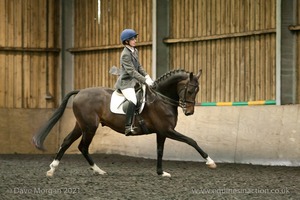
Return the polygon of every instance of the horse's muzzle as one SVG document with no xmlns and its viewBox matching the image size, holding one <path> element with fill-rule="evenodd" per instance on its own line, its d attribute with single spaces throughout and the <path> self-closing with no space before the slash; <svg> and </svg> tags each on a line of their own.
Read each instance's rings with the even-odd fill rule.
<svg viewBox="0 0 300 200">
<path fill-rule="evenodd" d="M 183 109 L 183 113 L 187 116 L 195 114 L 194 113 L 194 105 L 187 104 L 186 103 L 184 107 L 182 107 Z"/>
<path fill-rule="evenodd" d="M 184 109 L 184 111 L 183 111 L 186 116 L 193 115 L 194 113 L 194 109 Z"/>
<path fill-rule="evenodd" d="M 188 116 L 193 115 L 194 112 L 186 112 L 185 115 Z"/>
</svg>

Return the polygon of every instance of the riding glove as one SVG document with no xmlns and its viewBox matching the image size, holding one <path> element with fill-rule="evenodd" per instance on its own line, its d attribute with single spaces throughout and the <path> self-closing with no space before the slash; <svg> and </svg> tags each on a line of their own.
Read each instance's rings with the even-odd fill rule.
<svg viewBox="0 0 300 200">
<path fill-rule="evenodd" d="M 154 82 L 153 81 L 150 77 L 151 76 L 147 75 L 145 76 L 146 80 L 147 81 L 145 81 L 148 86 L 152 86 Z"/>
</svg>

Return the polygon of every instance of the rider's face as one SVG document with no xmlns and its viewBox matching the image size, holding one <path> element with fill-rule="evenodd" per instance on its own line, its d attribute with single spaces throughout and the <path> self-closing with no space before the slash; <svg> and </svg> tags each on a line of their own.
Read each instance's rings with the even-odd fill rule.
<svg viewBox="0 0 300 200">
<path fill-rule="evenodd" d="M 133 47 L 137 46 L 136 45 L 136 37 L 134 37 L 129 40 L 129 45 Z"/>
</svg>

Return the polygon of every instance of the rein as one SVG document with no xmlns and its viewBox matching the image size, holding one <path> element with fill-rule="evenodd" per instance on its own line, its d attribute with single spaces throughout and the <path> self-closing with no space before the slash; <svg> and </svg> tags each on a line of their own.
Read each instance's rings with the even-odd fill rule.
<svg viewBox="0 0 300 200">
<path fill-rule="evenodd" d="M 178 107 L 180 104 L 180 102 L 172 99 L 154 90 L 153 87 L 148 87 L 151 92 L 154 93 L 155 96 L 160 96 L 162 99 L 162 101 L 170 105 Z M 153 101 L 149 103 L 152 103 L 156 100 Z"/>
<path fill-rule="evenodd" d="M 156 90 L 152 90 L 156 93 L 154 94 L 157 94 L 161 97 L 164 102 L 170 105 L 178 107 L 178 106 L 184 108 L 182 107 L 180 102 L 172 99 L 160 93 L 155 91 Z"/>
<path fill-rule="evenodd" d="M 186 108 L 187 107 L 187 103 L 191 103 L 191 104 L 195 105 L 195 101 L 192 101 L 186 100 L 186 96 L 187 90 L 189 86 L 198 87 L 188 82 L 185 86 L 185 87 L 181 89 L 179 93 L 181 93 L 184 89 L 184 97 L 179 99 L 179 101 L 175 100 L 172 99 L 158 92 L 153 89 L 151 88 L 153 87 L 149 87 L 151 91 L 152 92 L 161 97 L 164 102 L 170 105 L 178 107 L 178 106 L 182 108 Z"/>
</svg>

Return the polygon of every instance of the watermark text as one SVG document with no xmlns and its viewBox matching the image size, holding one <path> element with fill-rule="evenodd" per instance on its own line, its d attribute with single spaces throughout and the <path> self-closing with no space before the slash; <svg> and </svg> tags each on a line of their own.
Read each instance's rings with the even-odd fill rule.
<svg viewBox="0 0 300 200">
<path fill-rule="evenodd" d="M 14 194 L 50 194 L 48 195 L 55 194 L 75 194 L 80 192 L 80 189 L 76 187 L 74 188 L 66 188 L 68 187 L 62 188 L 47 188 L 35 187 L 31 188 L 21 187 L 13 187 L 15 188 L 10 188 L 6 191 L 9 193 Z"/>
<path fill-rule="evenodd" d="M 266 188 L 239 188 L 233 189 L 227 188 L 209 189 L 194 189 L 193 187 L 192 192 L 194 194 L 289 194 L 290 192 L 288 188 L 276 188 L 272 189 Z"/>
</svg>

